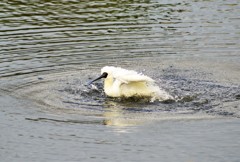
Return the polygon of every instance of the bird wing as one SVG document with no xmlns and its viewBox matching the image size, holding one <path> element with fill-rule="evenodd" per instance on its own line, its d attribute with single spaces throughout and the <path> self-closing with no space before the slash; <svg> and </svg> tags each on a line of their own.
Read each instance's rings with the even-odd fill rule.
<svg viewBox="0 0 240 162">
<path fill-rule="evenodd" d="M 130 82 L 153 82 L 155 81 L 151 78 L 142 74 L 137 73 L 136 71 L 123 69 L 119 67 L 115 68 L 114 67 L 114 71 L 112 75 L 113 75 L 113 78 L 118 80 L 123 83 L 128 84 Z"/>
<path fill-rule="evenodd" d="M 128 84 L 126 83 L 133 82 L 154 82 L 154 80 L 147 76 L 135 73 L 136 74 L 131 74 L 119 75 L 114 78 L 122 82 Z"/>
</svg>

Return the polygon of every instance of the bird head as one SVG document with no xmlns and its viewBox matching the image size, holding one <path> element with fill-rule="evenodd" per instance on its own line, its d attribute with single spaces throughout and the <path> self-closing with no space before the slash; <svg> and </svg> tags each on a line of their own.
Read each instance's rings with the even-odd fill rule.
<svg viewBox="0 0 240 162">
<path fill-rule="evenodd" d="M 110 66 L 106 66 L 102 68 L 101 71 L 101 76 L 100 76 L 97 78 L 87 83 L 89 84 L 86 85 L 89 85 L 98 80 L 102 78 L 110 78 L 112 75 L 114 68 L 115 67 Z"/>
</svg>

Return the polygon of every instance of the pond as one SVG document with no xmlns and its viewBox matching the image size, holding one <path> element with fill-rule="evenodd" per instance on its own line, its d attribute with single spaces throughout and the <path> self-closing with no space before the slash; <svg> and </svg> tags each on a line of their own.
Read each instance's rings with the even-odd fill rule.
<svg viewBox="0 0 240 162">
<path fill-rule="evenodd" d="M 173 0 L 169 1 L 149 0 L 115 1 L 110 0 L 88 1 L 35 1 L 29 2 L 16 0 L 12 1 L 2 0 L 0 4 L 0 111 L 1 136 L 0 159 L 4 161 L 217 161 L 239 161 L 240 137 L 239 121 L 240 113 L 240 44 L 239 1 L 185 1 Z M 88 81 L 100 75 L 101 68 L 108 65 L 120 67 L 139 72 L 153 78 L 158 86 L 177 98 L 174 102 L 149 102 L 106 97 L 101 81 L 95 83 L 96 89 L 91 89 L 85 85 Z"/>
</svg>

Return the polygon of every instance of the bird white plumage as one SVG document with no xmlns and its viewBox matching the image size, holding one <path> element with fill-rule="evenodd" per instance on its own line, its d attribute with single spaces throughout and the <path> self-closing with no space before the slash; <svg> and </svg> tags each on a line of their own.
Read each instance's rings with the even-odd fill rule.
<svg viewBox="0 0 240 162">
<path fill-rule="evenodd" d="M 105 78 L 104 83 L 104 92 L 105 92 L 107 96 L 114 97 L 127 97 L 125 98 L 132 97 L 150 97 L 152 101 L 155 100 L 160 100 L 160 101 L 164 100 L 173 99 L 173 97 L 163 90 L 158 87 L 153 79 L 149 77 L 132 70 L 128 70 L 118 67 L 108 66 L 106 66 L 101 69 L 101 76 L 89 83 L 91 84 L 92 82 L 101 78 Z"/>
</svg>

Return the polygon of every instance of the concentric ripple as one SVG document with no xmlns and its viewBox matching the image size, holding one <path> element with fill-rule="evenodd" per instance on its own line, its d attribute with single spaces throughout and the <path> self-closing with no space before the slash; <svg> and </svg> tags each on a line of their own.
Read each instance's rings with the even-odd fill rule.
<svg viewBox="0 0 240 162">
<path fill-rule="evenodd" d="M 177 98 L 175 102 L 156 102 L 152 103 L 147 100 L 143 100 L 115 98 L 110 98 L 105 95 L 102 86 L 102 82 L 97 83 L 91 87 L 86 86 L 87 81 L 100 74 L 89 69 L 78 71 L 70 71 L 32 77 L 27 79 L 29 81 L 24 84 L 21 84 L 13 89 L 8 89 L 11 94 L 33 100 L 40 105 L 42 105 L 44 110 L 54 113 L 78 114 L 80 115 L 100 117 L 106 117 L 106 114 L 116 117 L 141 118 L 140 116 L 147 116 L 151 119 L 161 119 L 178 118 L 181 116 L 184 118 L 215 117 L 219 116 L 240 117 L 239 106 L 239 95 L 240 89 L 239 85 L 228 85 L 205 79 L 200 79 L 210 74 L 195 71 L 178 69 L 172 65 L 162 69 L 146 69 L 152 67 L 145 66 L 142 64 L 141 68 L 143 68 L 147 71 L 148 75 L 153 76 L 157 83 L 159 85 Z M 159 70 L 159 74 L 155 72 Z"/>
</svg>

